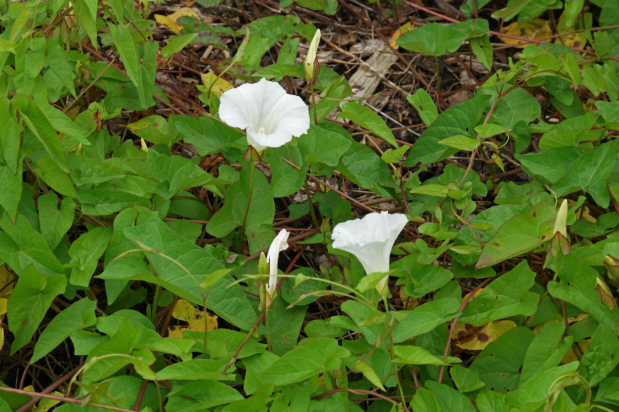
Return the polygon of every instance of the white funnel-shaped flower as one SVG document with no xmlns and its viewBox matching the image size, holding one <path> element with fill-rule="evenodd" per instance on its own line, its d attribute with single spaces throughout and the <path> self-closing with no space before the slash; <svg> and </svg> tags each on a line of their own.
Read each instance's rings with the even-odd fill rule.
<svg viewBox="0 0 619 412">
<path fill-rule="evenodd" d="M 267 307 L 269 307 L 276 296 L 276 292 L 278 268 L 279 253 L 289 248 L 287 242 L 289 235 L 288 230 L 282 229 L 271 244 L 267 254 L 267 258 L 266 259 L 269 264 L 269 281 L 266 287 L 267 297 Z"/>
<path fill-rule="evenodd" d="M 389 214 L 385 212 L 369 214 L 362 218 L 344 222 L 339 224 L 334 228 L 332 236 L 334 248 L 343 250 L 353 254 L 358 258 L 368 275 L 377 272 L 385 273 L 389 271 L 389 257 L 393 246 L 402 229 L 406 226 L 408 220 L 404 214 Z M 375 288 L 385 297 L 388 276 L 384 277 Z"/>
<path fill-rule="evenodd" d="M 261 79 L 258 83 L 247 83 L 223 93 L 220 99 L 219 115 L 222 121 L 230 126 L 246 130 L 248 143 L 260 152 L 269 147 L 280 147 L 292 140 L 293 136 L 298 137 L 306 133 L 310 127 L 309 108 L 300 97 L 287 94 L 283 88 L 277 83 Z"/>
</svg>

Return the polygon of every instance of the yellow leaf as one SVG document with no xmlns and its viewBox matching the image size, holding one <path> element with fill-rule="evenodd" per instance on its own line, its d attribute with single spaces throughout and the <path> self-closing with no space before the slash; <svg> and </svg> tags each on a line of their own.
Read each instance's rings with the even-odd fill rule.
<svg viewBox="0 0 619 412">
<path fill-rule="evenodd" d="M 13 279 L 14 281 L 14 275 L 8 271 L 6 265 L 0 265 L 0 297 L 8 295 L 13 289 L 14 284 Z"/>
<path fill-rule="evenodd" d="M 8 299 L 6 298 L 0 298 L 0 316 L 4 315 L 7 311 L 7 307 Z"/>
<path fill-rule="evenodd" d="M 482 288 L 478 289 L 469 301 L 469 303 L 473 300 L 479 296 L 484 289 L 485 288 Z M 466 295 L 462 298 L 462 302 L 464 302 L 470 294 L 469 292 L 467 295 Z"/>
<path fill-rule="evenodd" d="M 209 72 L 205 74 L 201 74 L 202 81 L 207 91 L 213 82 L 215 82 L 211 89 L 211 93 L 213 93 L 218 97 L 220 97 L 222 93 L 233 88 L 231 84 L 225 80 L 217 77 L 213 72 Z"/>
<path fill-rule="evenodd" d="M 172 316 L 176 319 L 187 322 L 189 326 L 171 326 L 168 330 L 168 336 L 183 338 L 182 331 L 205 331 L 205 316 L 207 316 L 206 320 L 207 326 L 207 331 L 215 330 L 218 326 L 218 317 L 215 315 L 209 314 L 194 307 L 187 300 L 180 299 L 175 306 Z"/>
<path fill-rule="evenodd" d="M 59 400 L 49 399 L 45 398 L 47 399 L 41 399 L 38 404 L 33 410 L 33 412 L 46 412 L 54 406 L 56 405 L 60 402 Z M 64 394 L 60 392 L 52 392 L 51 395 L 60 396 L 64 396 Z"/>
<path fill-rule="evenodd" d="M 519 27 L 517 21 L 503 28 L 502 33 L 509 35 L 529 39 L 540 39 L 546 37 L 552 36 L 553 33 L 551 29 L 549 21 L 541 19 L 535 19 L 530 22 L 526 23 Z M 524 42 L 520 40 L 501 36 L 498 37 L 505 43 L 515 45 Z M 524 48 L 528 45 L 526 44 L 515 47 Z M 544 42 L 550 42 L 550 40 L 541 40 Z"/>
<path fill-rule="evenodd" d="M 542 323 L 532 328 L 534 329 L 532 331 L 536 337 L 546 323 L 557 323 L 560 321 L 557 319 L 552 319 L 544 323 Z M 561 322 L 563 322 L 562 319 Z"/>
<path fill-rule="evenodd" d="M 569 47 L 572 47 L 584 49 L 587 43 L 587 39 L 583 33 L 574 33 L 561 37 L 561 39 L 557 38 L 554 43 L 556 44 L 563 44 Z M 562 43 L 561 40 L 564 42 Z"/>
<path fill-rule="evenodd" d="M 482 350 L 490 343 L 497 340 L 500 336 L 511 329 L 517 327 L 516 323 L 512 321 L 507 320 L 503 321 L 491 321 L 480 327 L 475 327 L 471 325 L 460 323 L 456 324 L 456 327 L 454 331 L 454 344 L 462 349 L 469 350 Z"/>
<path fill-rule="evenodd" d="M 578 361 L 578 357 L 574 354 L 573 348 L 573 344 L 566 354 L 561 363 L 563 365 L 568 364 L 575 361 Z M 583 339 L 577 343 L 581 349 L 581 350 L 583 354 L 585 353 L 589 345 L 590 341 L 590 339 Z"/>
<path fill-rule="evenodd" d="M 588 207 L 587 206 L 583 206 L 584 208 L 582 212 L 582 216 L 581 218 L 586 220 L 592 223 L 597 223 L 597 219 L 594 217 L 590 215 L 590 211 Z M 580 211 L 576 211 L 576 216 L 580 216 Z"/>
<path fill-rule="evenodd" d="M 399 46 L 396 41 L 399 38 L 406 33 L 413 30 L 415 28 L 414 23 L 415 22 L 408 22 L 396 30 L 392 36 L 390 41 L 390 45 L 393 49 L 398 50 Z"/>
<path fill-rule="evenodd" d="M 420 305 L 421 301 L 419 298 L 416 298 L 408 296 L 404 291 L 404 287 L 403 285 L 400 289 L 400 298 L 403 304 L 404 308 L 404 310 L 412 310 L 416 307 Z"/>
<path fill-rule="evenodd" d="M 585 314 L 581 314 L 575 317 L 569 317 L 568 320 L 569 324 L 571 324 L 577 322 L 590 316 L 589 314 L 583 313 Z"/>
<path fill-rule="evenodd" d="M 196 12 L 189 8 L 185 7 L 180 9 L 174 13 L 168 16 L 158 15 L 157 14 L 154 16 L 157 22 L 174 33 L 178 34 L 182 27 L 177 23 L 177 19 L 184 16 L 189 16 L 199 18 Z"/>
</svg>

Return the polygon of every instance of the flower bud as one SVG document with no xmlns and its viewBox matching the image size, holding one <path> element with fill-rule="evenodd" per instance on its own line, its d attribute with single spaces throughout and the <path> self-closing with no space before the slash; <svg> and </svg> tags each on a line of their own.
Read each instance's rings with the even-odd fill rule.
<svg viewBox="0 0 619 412">
<path fill-rule="evenodd" d="M 569 255 L 570 251 L 570 247 L 569 238 L 567 234 L 566 222 L 567 220 L 568 205 L 567 200 L 564 200 L 558 212 L 555 222 L 554 229 L 552 233 L 553 235 L 550 247 L 550 253 L 552 257 L 556 257 L 560 253 L 563 255 Z"/>
<path fill-rule="evenodd" d="M 606 307 L 612 311 L 616 307 L 616 303 L 613 296 L 611 291 L 604 281 L 599 278 L 596 278 L 596 292 L 598 299 L 602 305 Z"/>
<path fill-rule="evenodd" d="M 265 286 L 259 283 L 260 303 L 260 310 L 262 310 L 269 307 L 271 303 L 271 299 L 267 291 L 268 283 L 267 281 Z M 261 252 L 257 268 L 257 273 L 260 275 L 269 275 L 269 265 L 267 262 L 265 254 Z"/>
<path fill-rule="evenodd" d="M 557 233 L 557 232 L 562 233 L 563 237 L 568 238 L 566 226 L 568 207 L 567 200 L 564 200 L 558 212 L 555 222 L 554 228 L 553 235 Z"/>
<path fill-rule="evenodd" d="M 308 84 L 314 84 L 316 83 L 319 71 L 319 67 L 318 60 L 316 55 L 318 46 L 321 36 L 320 30 L 317 30 L 313 38 L 311 43 L 303 66 L 304 68 L 305 78 Z"/>
<path fill-rule="evenodd" d="M 549 249 L 550 254 L 554 259 L 560 253 L 565 256 L 570 255 L 570 248 L 569 239 L 563 236 L 560 232 L 556 232 L 554 236 L 551 241 L 550 250 Z"/>
<path fill-rule="evenodd" d="M 609 255 L 605 256 L 604 264 L 607 269 L 607 274 L 611 282 L 615 284 L 619 283 L 619 260 Z"/>
<path fill-rule="evenodd" d="M 391 297 L 391 295 L 388 284 L 389 277 L 388 273 L 386 273 L 384 278 L 375 286 L 375 288 L 382 298 L 383 298 L 387 299 Z"/>
</svg>

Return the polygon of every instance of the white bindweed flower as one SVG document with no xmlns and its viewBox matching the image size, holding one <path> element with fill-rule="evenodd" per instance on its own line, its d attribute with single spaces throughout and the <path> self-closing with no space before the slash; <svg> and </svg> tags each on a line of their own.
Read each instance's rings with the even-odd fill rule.
<svg viewBox="0 0 619 412">
<path fill-rule="evenodd" d="M 287 241 L 290 233 L 286 230 L 282 229 L 271 244 L 267 254 L 267 258 L 266 259 L 269 264 L 269 281 L 266 287 L 267 301 L 267 307 L 269 307 L 276 296 L 276 292 L 278 268 L 279 253 L 289 248 Z"/>
<path fill-rule="evenodd" d="M 247 134 L 248 144 L 253 146 L 259 153 L 269 147 L 280 147 L 292 140 L 293 136 L 298 137 L 306 133 L 310 127 L 309 108 L 300 97 L 288 94 L 278 83 L 261 79 L 258 83 L 247 83 L 223 93 L 220 99 L 219 115 L 222 121 L 230 126 L 246 130 Z"/>
<path fill-rule="evenodd" d="M 339 224 L 334 228 L 332 236 L 334 248 L 343 250 L 353 254 L 358 258 L 368 275 L 374 273 L 387 273 L 389 269 L 389 257 L 393 246 L 402 229 L 406 226 L 408 219 L 404 214 L 389 214 L 384 211 L 380 213 L 371 213 L 362 218 L 344 222 Z M 376 287 L 377 291 L 384 297 L 388 294 L 387 284 L 389 276 L 385 276 Z"/>
</svg>

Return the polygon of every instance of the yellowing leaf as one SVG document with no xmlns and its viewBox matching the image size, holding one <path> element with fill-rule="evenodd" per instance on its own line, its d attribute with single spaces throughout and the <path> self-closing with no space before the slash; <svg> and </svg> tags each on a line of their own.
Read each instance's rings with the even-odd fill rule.
<svg viewBox="0 0 619 412">
<path fill-rule="evenodd" d="M 175 33 L 178 34 L 182 27 L 177 23 L 177 19 L 184 16 L 189 16 L 199 18 L 196 12 L 189 8 L 185 7 L 180 9 L 174 13 L 170 15 L 166 16 L 156 14 L 154 17 L 157 22 Z"/>
<path fill-rule="evenodd" d="M 503 28 L 502 33 L 509 35 L 533 40 L 551 36 L 553 33 L 551 29 L 549 21 L 541 19 L 535 19 L 530 22 L 526 23 L 519 27 L 517 21 Z M 505 43 L 513 45 L 524 43 L 520 40 L 501 36 L 498 37 Z M 517 48 L 525 48 L 527 44 L 516 46 Z M 550 42 L 550 40 L 542 40 L 545 42 Z"/>
<path fill-rule="evenodd" d="M 512 321 L 506 320 L 504 321 L 492 321 L 485 324 L 480 327 L 476 327 L 468 324 L 458 323 L 454 331 L 454 344 L 462 349 L 469 350 L 482 350 L 490 343 L 498 339 L 503 334 L 511 329 L 517 327 L 516 323 Z"/>
<path fill-rule="evenodd" d="M 6 298 L 0 298 L 0 316 L 1 316 L 7 313 L 7 307 L 8 299 Z"/>
<path fill-rule="evenodd" d="M 482 288 L 478 289 L 469 301 L 469 303 L 473 300 L 479 296 L 484 289 L 485 288 Z M 470 294 L 469 292 L 467 295 L 466 295 L 462 298 L 462 302 L 464 302 Z"/>
<path fill-rule="evenodd" d="M 532 329 L 533 333 L 534 333 L 536 337 L 546 323 L 557 323 L 560 321 L 557 319 L 552 319 L 544 323 L 542 323 L 536 326 Z"/>
<path fill-rule="evenodd" d="M 390 42 L 390 47 L 396 50 L 400 47 L 399 46 L 396 42 L 398 38 L 399 38 L 406 33 L 413 30 L 415 27 L 414 22 L 408 22 L 396 30 L 392 36 Z"/>
<path fill-rule="evenodd" d="M 569 47 L 572 47 L 584 49 L 587 43 L 587 40 L 584 33 L 573 33 L 568 35 L 563 36 L 559 39 L 560 38 L 555 39 L 555 44 L 563 44 Z"/>
<path fill-rule="evenodd" d="M 233 88 L 231 84 L 225 80 L 217 77 L 213 72 L 209 72 L 205 74 L 201 74 L 202 81 L 207 91 L 213 82 L 215 82 L 211 89 L 211 93 L 213 93 L 218 97 L 220 97 L 222 93 Z"/>
<path fill-rule="evenodd" d="M 37 405 L 33 410 L 33 412 L 46 412 L 54 406 L 58 404 L 61 401 L 57 400 L 44 398 L 46 399 L 41 399 Z M 64 394 L 60 392 L 52 392 L 51 395 L 60 396 L 60 397 L 64 396 Z"/>
<path fill-rule="evenodd" d="M 575 354 L 573 349 L 573 345 L 572 345 L 566 354 L 561 363 L 563 365 L 579 360 L 577 356 Z M 590 339 L 583 339 L 577 343 L 581 349 L 583 355 L 586 351 L 590 343 Z"/>
<path fill-rule="evenodd" d="M 13 289 L 14 283 L 14 279 L 15 275 L 14 275 L 8 271 L 6 265 L 0 265 L 0 297 L 8 295 Z"/>
<path fill-rule="evenodd" d="M 583 206 L 584 208 L 582 212 L 582 216 L 581 218 L 586 220 L 592 223 L 597 223 L 597 219 L 594 217 L 590 215 L 590 211 L 588 207 L 587 206 Z M 580 216 L 580 210 L 577 210 L 576 212 L 576 216 Z"/>
<path fill-rule="evenodd" d="M 215 330 L 218 326 L 218 317 L 199 310 L 186 300 L 180 299 L 175 306 L 172 316 L 176 319 L 187 322 L 189 326 L 171 326 L 168 330 L 168 337 L 174 337 L 183 338 L 182 331 L 205 331 L 205 316 L 207 316 L 206 322 L 207 331 Z"/>
<path fill-rule="evenodd" d="M 581 314 L 575 317 L 569 317 L 568 320 L 569 324 L 571 324 L 577 322 L 590 316 L 589 314 L 583 313 L 585 314 Z"/>
</svg>

